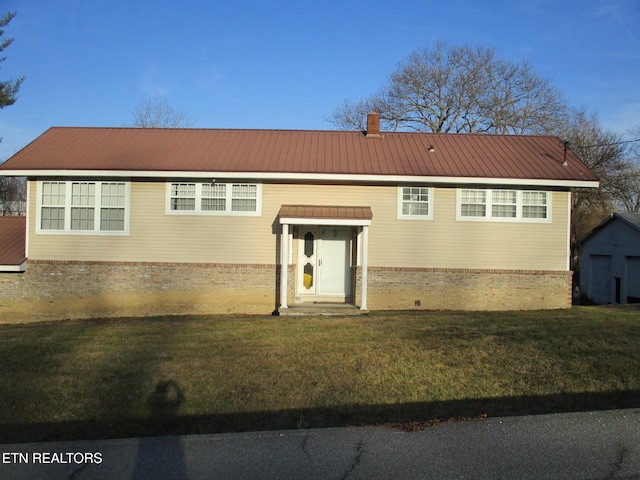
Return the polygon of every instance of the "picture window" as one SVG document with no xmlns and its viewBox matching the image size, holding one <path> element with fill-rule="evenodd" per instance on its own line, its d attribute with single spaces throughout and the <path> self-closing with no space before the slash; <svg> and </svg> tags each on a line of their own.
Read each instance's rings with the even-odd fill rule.
<svg viewBox="0 0 640 480">
<path fill-rule="evenodd" d="M 125 182 L 69 181 L 43 181 L 38 184 L 39 191 L 38 198 L 38 232 L 98 233 L 126 233 L 127 227 L 128 193 L 129 185 Z"/>
</svg>

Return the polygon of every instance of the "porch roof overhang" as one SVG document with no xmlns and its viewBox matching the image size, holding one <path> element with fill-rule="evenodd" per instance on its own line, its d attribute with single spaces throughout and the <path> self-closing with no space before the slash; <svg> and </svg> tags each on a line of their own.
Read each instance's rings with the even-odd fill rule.
<svg viewBox="0 0 640 480">
<path fill-rule="evenodd" d="M 311 205 L 282 205 L 279 214 L 279 223 L 297 225 L 305 224 L 320 225 L 370 226 L 373 216 L 370 206 L 333 206 Z"/>
</svg>

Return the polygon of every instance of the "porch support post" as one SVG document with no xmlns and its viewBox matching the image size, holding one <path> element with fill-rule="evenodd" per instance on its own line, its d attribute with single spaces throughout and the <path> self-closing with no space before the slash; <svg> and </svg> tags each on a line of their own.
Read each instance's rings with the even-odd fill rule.
<svg viewBox="0 0 640 480">
<path fill-rule="evenodd" d="M 281 260 L 280 283 L 280 309 L 287 309 L 288 307 L 287 298 L 288 288 L 288 272 L 289 250 L 289 225 L 285 223 L 286 224 L 282 224 L 281 245 Z"/>
<path fill-rule="evenodd" d="M 367 310 L 367 303 L 368 263 L 368 226 L 362 226 L 362 239 L 361 252 L 362 256 L 361 267 L 361 310 Z"/>
</svg>

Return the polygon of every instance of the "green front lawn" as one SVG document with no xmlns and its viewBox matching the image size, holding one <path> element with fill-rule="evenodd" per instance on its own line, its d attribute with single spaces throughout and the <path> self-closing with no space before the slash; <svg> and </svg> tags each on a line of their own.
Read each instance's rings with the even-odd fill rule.
<svg viewBox="0 0 640 480">
<path fill-rule="evenodd" d="M 317 427 L 368 424 L 421 425 L 439 419 L 630 407 L 640 407 L 640 309 L 631 307 L 579 307 L 564 311 L 480 313 L 474 312 L 377 312 L 366 316 L 309 318 L 224 316 L 101 320 L 0 326 L 0 442 Z"/>
</svg>

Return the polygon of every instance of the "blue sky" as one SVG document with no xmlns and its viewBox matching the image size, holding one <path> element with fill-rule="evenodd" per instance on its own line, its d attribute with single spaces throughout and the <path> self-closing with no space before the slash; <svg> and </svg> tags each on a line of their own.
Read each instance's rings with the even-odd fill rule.
<svg viewBox="0 0 640 480">
<path fill-rule="evenodd" d="M 640 0 L 546 0 L 476 1 L 380 0 L 270 1 L 55 0 L 0 0 L 0 15 L 12 10 L 19 13 L 5 30 L 5 37 L 15 37 L 14 43 L 3 52 L 7 59 L 0 64 L 0 80 L 26 75 L 17 104 L 0 110 L 0 161 L 6 159 L 51 126 L 123 126 L 132 123 L 132 111 L 141 101 L 158 97 L 186 112 L 196 128 L 332 129 L 325 119 L 345 99 L 358 100 L 375 93 L 400 62 L 416 49 L 432 46 L 436 40 L 495 48 L 499 56 L 516 61 L 527 60 L 565 94 L 571 104 L 598 113 L 603 127 L 620 133 L 640 123 Z"/>
</svg>

